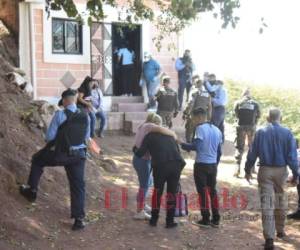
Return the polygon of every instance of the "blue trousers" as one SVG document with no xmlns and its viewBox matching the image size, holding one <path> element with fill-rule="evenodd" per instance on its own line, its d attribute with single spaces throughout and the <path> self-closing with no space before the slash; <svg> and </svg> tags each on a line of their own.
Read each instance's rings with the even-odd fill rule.
<svg viewBox="0 0 300 250">
<path fill-rule="evenodd" d="M 188 101 L 190 91 L 192 86 L 191 82 L 186 79 L 180 78 L 179 79 L 178 95 L 179 107 L 181 110 L 182 108 L 184 93 L 184 92 L 186 88 L 187 95 L 187 99 Z"/>
<path fill-rule="evenodd" d="M 100 120 L 99 132 L 100 134 L 102 133 L 104 129 L 106 124 L 106 120 L 105 113 L 102 111 L 97 111 L 99 112 L 95 113 L 96 118 Z"/>
<path fill-rule="evenodd" d="M 224 134 L 224 128 L 225 112 L 225 107 L 223 106 L 216 106 L 218 107 L 213 107 L 212 112 L 212 116 L 211 121 L 215 126 L 219 128 L 222 134 L 223 140 L 223 144 L 225 139 Z"/>
<path fill-rule="evenodd" d="M 68 178 L 71 196 L 71 218 L 85 218 L 85 213 L 84 209 L 85 205 L 85 187 L 84 174 L 86 155 L 86 150 L 82 149 L 78 150 L 78 155 L 74 156 L 70 156 L 63 153 L 57 154 L 53 151 L 42 149 L 33 157 L 32 162 L 31 169 L 28 181 L 28 185 L 32 188 L 30 189 L 38 190 L 39 182 L 44 170 L 44 167 L 64 166 L 66 173 Z"/>
<path fill-rule="evenodd" d="M 138 177 L 139 183 L 139 190 L 137 196 L 137 200 L 138 208 L 143 209 L 145 201 L 146 198 L 150 187 L 152 186 L 153 180 L 151 172 L 151 160 L 145 160 L 145 159 L 134 156 L 133 159 L 133 165 L 136 171 Z"/>
</svg>

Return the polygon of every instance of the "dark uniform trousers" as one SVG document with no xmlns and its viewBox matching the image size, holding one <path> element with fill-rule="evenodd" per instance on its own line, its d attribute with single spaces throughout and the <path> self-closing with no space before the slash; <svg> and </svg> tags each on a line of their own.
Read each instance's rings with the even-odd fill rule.
<svg viewBox="0 0 300 250">
<path fill-rule="evenodd" d="M 182 162 L 178 161 L 171 161 L 161 165 L 153 166 L 154 190 L 152 197 L 152 209 L 151 216 L 152 214 L 152 219 L 157 220 L 159 216 L 160 206 L 165 183 L 167 183 L 167 193 L 166 197 L 167 213 L 166 222 L 171 224 L 174 220 L 176 204 L 176 194 L 182 168 Z"/>
<path fill-rule="evenodd" d="M 256 131 L 256 127 L 255 125 L 251 125 L 247 126 L 248 125 L 245 125 L 241 126 L 237 126 L 236 131 L 236 144 L 235 146 L 237 150 L 235 158 L 236 158 L 237 162 L 237 164 L 241 164 L 242 157 L 244 152 L 246 138 L 247 136 L 248 146 L 248 147 L 251 145 Z"/>
<path fill-rule="evenodd" d="M 216 181 L 217 175 L 217 165 L 215 164 L 195 163 L 194 168 L 194 179 L 196 187 L 199 197 L 199 201 L 202 218 L 207 221 L 210 219 L 210 211 L 209 207 L 211 207 L 213 219 L 218 221 L 220 219 L 218 197 L 216 187 L 217 179 Z M 208 204 L 210 199 L 210 205 Z"/>
<path fill-rule="evenodd" d="M 134 68 L 134 64 L 129 64 L 131 65 L 122 65 L 121 68 L 121 72 L 122 90 L 123 94 L 133 94 L 133 86 Z"/>
<path fill-rule="evenodd" d="M 84 173 L 86 157 L 86 149 L 80 149 L 75 151 L 76 155 L 70 156 L 65 153 L 59 153 L 57 154 L 53 151 L 43 149 L 33 156 L 32 162 L 31 169 L 28 181 L 28 185 L 33 189 L 37 190 L 40 178 L 43 173 L 44 167 L 64 166 L 69 182 L 70 189 L 71 195 L 71 218 L 84 218 L 85 214 L 84 210 L 85 196 L 85 190 Z"/>
<path fill-rule="evenodd" d="M 213 124 L 214 125 L 219 128 L 222 134 L 223 143 L 225 142 L 224 129 L 224 125 L 225 115 L 226 111 L 224 106 L 216 106 L 218 107 L 213 107 L 212 112 L 212 116 L 211 121 Z"/>
<path fill-rule="evenodd" d="M 159 111 L 158 109 L 157 114 L 162 118 L 162 122 L 163 126 L 165 126 L 169 128 L 172 128 L 173 124 L 172 121 L 173 115 L 174 117 L 174 112 L 163 111 Z"/>
</svg>

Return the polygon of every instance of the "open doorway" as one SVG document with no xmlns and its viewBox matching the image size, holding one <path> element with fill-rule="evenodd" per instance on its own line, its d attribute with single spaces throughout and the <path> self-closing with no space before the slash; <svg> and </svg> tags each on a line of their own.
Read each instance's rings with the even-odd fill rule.
<svg viewBox="0 0 300 250">
<path fill-rule="evenodd" d="M 132 92 L 134 96 L 141 96 L 141 89 L 139 86 L 139 81 L 141 74 L 142 67 L 141 62 L 141 38 L 142 40 L 141 33 L 141 25 L 129 25 L 121 23 L 112 23 L 112 50 L 113 56 L 112 69 L 113 75 L 112 73 L 113 79 L 113 94 L 118 96 L 124 93 L 121 76 L 121 66 L 118 60 L 117 50 L 121 48 L 125 40 L 127 43 L 128 49 L 134 52 L 134 67 L 131 86 Z"/>
</svg>

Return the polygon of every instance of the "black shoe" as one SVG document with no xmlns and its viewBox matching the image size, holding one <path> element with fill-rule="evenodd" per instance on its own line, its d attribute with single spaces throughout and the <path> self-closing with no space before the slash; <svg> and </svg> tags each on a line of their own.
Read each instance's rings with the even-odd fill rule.
<svg viewBox="0 0 300 250">
<path fill-rule="evenodd" d="M 152 219 L 152 217 L 149 221 L 149 225 L 153 227 L 156 227 L 157 225 L 157 220 L 156 219 Z"/>
<path fill-rule="evenodd" d="M 178 223 L 174 222 L 170 222 L 172 223 L 166 223 L 166 228 L 170 228 L 168 229 L 173 228 L 174 228 L 178 226 Z"/>
<path fill-rule="evenodd" d="M 202 220 L 204 219 L 200 220 L 197 222 L 193 222 L 193 224 L 198 226 L 207 228 L 210 227 L 211 224 L 209 220 Z"/>
<path fill-rule="evenodd" d="M 273 239 L 266 239 L 264 247 L 264 250 L 274 250 L 274 244 Z"/>
<path fill-rule="evenodd" d="M 299 210 L 295 212 L 287 215 L 288 220 L 289 219 L 300 220 L 300 210 Z"/>
<path fill-rule="evenodd" d="M 220 220 L 211 220 L 211 226 L 213 227 L 217 227 L 215 228 L 219 227 L 220 224 Z"/>
<path fill-rule="evenodd" d="M 35 202 L 37 197 L 37 192 L 35 191 L 31 191 L 33 190 L 29 187 L 24 186 L 26 185 L 21 185 L 19 188 L 19 190 L 20 194 L 24 197 L 30 202 Z"/>
<path fill-rule="evenodd" d="M 81 230 L 85 228 L 85 225 L 83 219 L 75 219 L 74 223 L 72 227 L 73 232 L 74 231 Z"/>
</svg>

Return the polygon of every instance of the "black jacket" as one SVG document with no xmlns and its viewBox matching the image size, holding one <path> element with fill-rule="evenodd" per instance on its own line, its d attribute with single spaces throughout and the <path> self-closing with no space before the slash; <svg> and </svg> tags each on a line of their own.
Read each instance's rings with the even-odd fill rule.
<svg viewBox="0 0 300 250">
<path fill-rule="evenodd" d="M 142 144 L 140 148 L 135 151 L 135 155 L 139 157 L 141 157 L 147 153 L 149 151 L 152 158 L 151 160 L 152 162 L 152 166 L 162 165 L 165 163 L 173 161 L 177 161 L 182 163 L 182 167 L 184 167 L 186 163 L 185 162 L 180 153 L 179 147 L 178 146 L 174 138 L 170 136 L 165 135 L 158 133 L 149 133 L 144 139 Z"/>
</svg>

